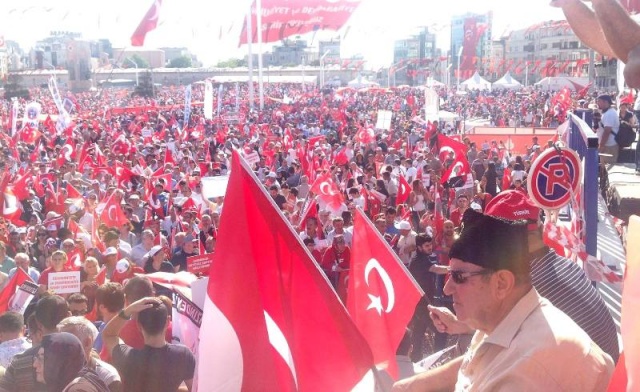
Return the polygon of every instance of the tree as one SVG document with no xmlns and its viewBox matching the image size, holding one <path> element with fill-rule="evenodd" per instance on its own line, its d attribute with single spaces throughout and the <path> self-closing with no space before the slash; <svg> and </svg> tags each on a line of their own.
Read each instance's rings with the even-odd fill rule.
<svg viewBox="0 0 640 392">
<path fill-rule="evenodd" d="M 139 83 L 134 90 L 133 94 L 134 96 L 151 97 L 155 97 L 155 91 L 152 77 L 151 72 L 147 70 L 146 72 L 142 73 L 139 77 Z"/>
<path fill-rule="evenodd" d="M 181 56 L 171 60 L 168 66 L 168 68 L 188 68 L 192 66 L 192 61 L 190 57 L 186 56 Z"/>
<path fill-rule="evenodd" d="M 132 56 L 127 58 L 123 64 L 124 67 L 128 67 L 133 66 L 130 62 L 137 64 L 138 68 L 149 68 L 149 64 L 148 61 L 137 54 L 133 54 Z"/>
<path fill-rule="evenodd" d="M 223 61 L 219 61 L 216 65 L 216 68 L 234 68 L 246 66 L 247 62 L 243 59 L 235 59 L 231 58 L 233 59 L 228 59 Z"/>
<path fill-rule="evenodd" d="M 30 95 L 28 89 L 22 86 L 22 76 L 17 74 L 9 74 L 7 81 L 4 87 L 5 92 L 3 97 L 8 100 L 14 97 L 29 99 Z"/>
</svg>

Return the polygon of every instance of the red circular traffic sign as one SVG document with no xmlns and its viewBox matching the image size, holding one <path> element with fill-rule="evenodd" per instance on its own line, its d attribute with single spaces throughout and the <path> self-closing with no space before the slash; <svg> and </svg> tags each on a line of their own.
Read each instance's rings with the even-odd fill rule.
<svg viewBox="0 0 640 392">
<path fill-rule="evenodd" d="M 581 181 L 581 162 L 579 157 L 575 151 L 564 147 L 558 149 L 550 148 L 544 151 L 533 163 L 530 169 L 527 181 L 528 193 L 533 202 L 543 209 L 550 209 L 554 210 L 559 209 L 566 205 L 571 201 L 572 193 L 576 192 Z"/>
</svg>

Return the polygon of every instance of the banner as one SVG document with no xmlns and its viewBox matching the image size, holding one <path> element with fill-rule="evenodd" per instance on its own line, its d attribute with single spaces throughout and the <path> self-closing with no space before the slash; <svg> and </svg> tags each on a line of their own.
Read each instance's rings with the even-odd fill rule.
<svg viewBox="0 0 640 392">
<path fill-rule="evenodd" d="M 185 345 L 197 357 L 199 333 L 202 320 L 203 313 L 201 309 L 180 292 L 174 291 L 173 296 L 172 321 L 172 343 Z"/>
<path fill-rule="evenodd" d="M 205 119 L 210 120 L 213 118 L 213 87 L 211 81 L 207 80 L 205 82 L 204 106 L 204 115 Z"/>
<path fill-rule="evenodd" d="M 11 136 L 13 137 L 15 134 L 17 129 L 17 125 L 19 110 L 20 105 L 17 99 L 13 97 L 12 102 L 13 100 L 12 105 L 11 124 Z"/>
<path fill-rule="evenodd" d="M 376 124 L 375 129 L 380 130 L 389 130 L 391 126 L 392 117 L 393 115 L 391 111 L 381 110 L 379 110 Z"/>
<path fill-rule="evenodd" d="M 428 122 L 435 122 L 439 121 L 439 97 L 437 93 L 434 89 L 430 88 L 425 88 L 425 120 Z"/>
<path fill-rule="evenodd" d="M 262 0 L 262 28 L 258 29 L 255 1 L 251 9 L 251 26 L 253 26 L 252 37 L 252 42 L 257 44 L 257 31 L 262 30 L 262 43 L 277 42 L 290 36 L 304 34 L 308 32 L 320 30 L 339 30 L 347 21 L 360 4 L 361 0 L 310 0 L 300 1 L 278 0 Z M 240 35 L 240 45 L 247 44 L 246 21 Z"/>
<path fill-rule="evenodd" d="M 39 118 L 42 108 L 39 102 L 31 102 L 26 105 L 22 123 L 23 128 L 28 124 L 35 129 L 37 129 L 39 124 Z"/>
<path fill-rule="evenodd" d="M 69 113 L 65 108 L 65 104 L 68 99 L 62 100 L 58 88 L 55 78 L 52 76 L 48 82 L 48 87 L 51 94 L 54 102 L 59 113 L 59 117 L 57 121 L 57 130 L 60 132 L 66 128 L 70 123 L 71 121 Z"/>
<path fill-rule="evenodd" d="M 479 24 L 478 24 L 475 17 L 464 19 L 464 35 L 461 58 L 460 61 L 460 67 L 461 76 L 467 77 L 473 75 L 476 69 L 476 67 L 474 59 L 477 59 L 477 48 L 483 34 L 487 27 Z"/>
<path fill-rule="evenodd" d="M 30 281 L 25 281 L 20 285 L 12 298 L 10 299 L 8 307 L 8 311 L 14 311 L 23 314 L 26 309 L 31 302 L 38 290 L 39 286 L 37 283 Z"/>
<path fill-rule="evenodd" d="M 222 99 L 223 91 L 223 84 L 220 84 L 218 89 L 217 104 L 217 116 L 220 116 L 221 114 Z"/>
<path fill-rule="evenodd" d="M 187 128 L 188 127 L 191 110 L 192 87 L 190 83 L 186 88 L 185 91 L 185 101 L 184 114 L 184 118 L 183 129 Z"/>
</svg>

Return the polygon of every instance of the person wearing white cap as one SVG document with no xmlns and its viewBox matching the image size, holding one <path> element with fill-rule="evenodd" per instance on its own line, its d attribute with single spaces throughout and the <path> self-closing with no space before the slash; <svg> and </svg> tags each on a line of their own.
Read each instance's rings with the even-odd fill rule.
<svg viewBox="0 0 640 392">
<path fill-rule="evenodd" d="M 103 262 L 106 268 L 106 275 L 110 280 L 116 267 L 118 251 L 115 247 L 108 247 L 103 254 Z"/>
<path fill-rule="evenodd" d="M 402 262 L 407 266 L 410 264 L 411 260 L 415 255 L 416 249 L 416 239 L 417 233 L 412 230 L 411 223 L 405 220 L 399 222 L 396 226 L 400 233 L 400 239 L 398 240 L 397 247 L 399 256 Z"/>
<path fill-rule="evenodd" d="M 166 255 L 161 245 L 154 245 L 151 249 L 144 257 L 145 262 L 144 267 L 144 273 L 167 272 L 174 273 L 174 268 L 172 264 L 166 260 Z"/>
</svg>

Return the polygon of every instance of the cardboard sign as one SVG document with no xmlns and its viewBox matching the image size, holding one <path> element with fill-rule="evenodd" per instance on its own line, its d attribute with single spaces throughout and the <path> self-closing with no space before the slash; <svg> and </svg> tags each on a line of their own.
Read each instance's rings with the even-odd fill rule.
<svg viewBox="0 0 640 392">
<path fill-rule="evenodd" d="M 213 259 L 214 254 L 206 254 L 193 256 L 187 258 L 187 267 L 188 271 L 194 274 L 202 273 L 203 274 L 208 274 L 209 269 Z"/>
<path fill-rule="evenodd" d="M 30 281 L 25 281 L 17 290 L 11 299 L 8 306 L 8 310 L 18 312 L 23 314 L 27 307 L 31 302 L 38 290 L 39 286 L 37 283 Z"/>
<path fill-rule="evenodd" d="M 48 289 L 52 291 L 56 294 L 63 294 L 76 293 L 80 292 L 81 281 L 80 278 L 80 271 L 72 271 L 68 272 L 53 272 L 48 275 Z"/>
<path fill-rule="evenodd" d="M 251 166 L 260 162 L 260 157 L 258 153 L 259 152 L 254 151 L 254 152 L 244 155 L 244 157 L 248 164 Z"/>
<path fill-rule="evenodd" d="M 375 128 L 378 130 L 389 130 L 391 126 L 392 117 L 393 115 L 391 111 L 381 110 L 379 110 L 376 124 Z"/>
<path fill-rule="evenodd" d="M 218 176 L 214 177 L 205 177 L 201 178 L 202 186 L 202 191 L 203 197 L 207 199 L 224 196 L 226 192 L 226 189 L 228 184 L 229 176 Z"/>
</svg>

